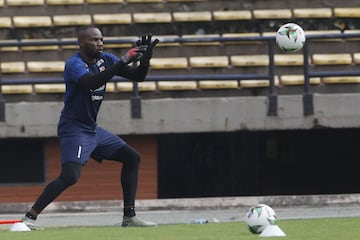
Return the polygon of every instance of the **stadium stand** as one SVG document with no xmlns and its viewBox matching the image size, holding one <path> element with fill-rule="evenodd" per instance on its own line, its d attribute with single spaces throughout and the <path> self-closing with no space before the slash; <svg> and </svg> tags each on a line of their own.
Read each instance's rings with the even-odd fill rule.
<svg viewBox="0 0 360 240">
<path fill-rule="evenodd" d="M 58 78 L 67 57 L 77 48 L 74 36 L 77 26 L 91 24 L 97 24 L 103 29 L 107 48 L 114 52 L 118 53 L 131 46 L 130 40 L 135 40 L 140 32 L 149 31 L 156 33 L 155 28 L 161 26 L 160 33 L 156 35 L 160 40 L 178 39 L 182 41 L 173 41 L 161 42 L 152 61 L 152 74 L 186 74 L 219 73 L 224 74 L 238 72 L 260 74 L 269 66 L 267 47 L 260 41 L 230 41 L 222 42 L 216 39 L 223 37 L 243 37 L 274 36 L 274 32 L 279 25 L 290 19 L 298 22 L 305 27 L 307 35 L 316 35 L 333 34 L 343 32 L 356 32 L 359 27 L 353 20 L 359 18 L 358 8 L 347 5 L 322 6 L 314 4 L 314 7 L 309 7 L 305 4 L 297 3 L 288 8 L 275 3 L 270 10 L 256 3 L 245 9 L 236 4 L 214 1 L 209 4 L 204 0 L 112 0 L 103 1 L 95 0 L 38 0 L 34 1 L 9 0 L 0 2 L 0 6 L 7 8 L 7 13 L 0 22 L 1 34 L 5 36 L 0 44 L 10 43 L 10 46 L 1 46 L 2 58 L 7 60 L 2 65 L 3 78 L 31 79 L 41 73 L 47 72 L 49 77 Z M 280 85 L 296 85 L 302 82 L 303 54 L 285 54 L 275 49 L 274 62 Z M 339 66 L 353 68 L 360 62 L 359 55 L 337 50 L 331 53 L 321 46 L 318 50 L 310 49 L 309 59 L 310 67 L 321 67 L 326 70 Z M 184 89 L 234 89 L 244 86 L 241 82 L 224 79 L 224 83 L 217 81 L 197 81 L 195 85 L 184 84 Z M 167 87 L 167 82 L 155 87 L 144 88 L 157 90 L 159 86 L 164 89 L 180 89 L 178 81 L 174 87 Z M 311 40 L 315 42 L 345 42 L 340 38 Z M 71 40 L 75 44 L 58 45 L 53 42 Z M 340 28 L 335 21 L 346 21 L 346 27 Z M 25 45 L 16 47 L 14 37 Z M 113 89 L 130 89 L 131 84 L 122 88 L 117 85 Z M 52 42 L 48 45 L 30 44 L 40 42 Z M 314 78 L 311 83 L 318 84 L 319 78 Z M 27 7 L 30 7 L 26 15 L 23 10 Z M 356 44 L 357 39 L 348 39 Z M 202 39 L 198 43 L 191 39 Z M 20 66 L 14 66 L 16 62 L 21 62 Z M 49 87 L 49 92 L 57 91 Z M 45 87 L 38 92 L 47 91 Z"/>
</svg>

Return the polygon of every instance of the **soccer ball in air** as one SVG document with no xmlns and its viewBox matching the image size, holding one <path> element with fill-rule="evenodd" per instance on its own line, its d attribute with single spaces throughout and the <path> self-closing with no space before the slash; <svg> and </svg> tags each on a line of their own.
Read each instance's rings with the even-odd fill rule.
<svg viewBox="0 0 360 240">
<path fill-rule="evenodd" d="M 278 30 L 276 34 L 276 42 L 279 47 L 283 50 L 288 53 L 299 51 L 303 46 L 305 42 L 306 39 L 304 31 L 300 26 L 294 23 L 288 23 L 283 25 L 278 29 Z"/>
<path fill-rule="evenodd" d="M 247 226 L 249 231 L 254 234 L 260 234 L 267 226 L 272 225 L 276 225 L 277 216 L 276 216 L 275 212 L 270 206 L 263 204 L 257 204 L 259 205 L 252 206 L 248 211 L 246 214 L 245 218 L 245 222 Z"/>
</svg>

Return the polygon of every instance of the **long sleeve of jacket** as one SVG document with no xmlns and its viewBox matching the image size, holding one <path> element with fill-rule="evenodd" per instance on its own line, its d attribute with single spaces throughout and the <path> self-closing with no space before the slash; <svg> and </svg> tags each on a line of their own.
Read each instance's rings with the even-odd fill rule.
<svg viewBox="0 0 360 240">
<path fill-rule="evenodd" d="M 90 73 L 83 76 L 79 78 L 78 84 L 82 86 L 93 90 L 98 88 L 103 85 L 107 82 L 111 80 L 115 75 L 121 76 L 128 79 L 132 81 L 144 81 L 146 76 L 148 72 L 149 66 L 142 64 L 136 67 L 126 65 L 122 61 L 118 61 L 117 63 L 113 65 L 109 68 L 102 72 L 95 74 Z"/>
</svg>

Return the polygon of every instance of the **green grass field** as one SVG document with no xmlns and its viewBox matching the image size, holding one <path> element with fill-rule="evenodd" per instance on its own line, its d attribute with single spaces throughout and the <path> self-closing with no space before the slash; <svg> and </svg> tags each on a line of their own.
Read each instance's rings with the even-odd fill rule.
<svg viewBox="0 0 360 240">
<path fill-rule="evenodd" d="M 3 228 L 0 231 L 0 240 L 18 240 L 22 239 L 31 240 L 93 240 L 162 240 L 243 240 L 264 239 L 256 235 L 254 235 L 249 232 L 243 222 L 232 222 L 230 223 L 214 223 L 198 225 L 181 224 L 177 225 L 161 225 L 155 228 L 132 228 L 110 227 L 91 227 L 57 228 L 48 228 L 44 231 L 18 232 L 11 232 Z M 271 237 L 271 239 L 308 240 L 347 240 L 358 239 L 360 235 L 360 218 L 331 218 L 329 219 L 288 220 L 279 222 L 278 225 L 287 235 L 286 237 Z"/>
</svg>

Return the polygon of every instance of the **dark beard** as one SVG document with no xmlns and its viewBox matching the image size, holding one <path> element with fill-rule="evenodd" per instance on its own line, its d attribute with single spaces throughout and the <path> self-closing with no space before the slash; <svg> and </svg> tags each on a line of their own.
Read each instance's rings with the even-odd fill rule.
<svg viewBox="0 0 360 240">
<path fill-rule="evenodd" d="M 88 48 L 86 48 L 86 54 L 90 57 L 96 59 L 96 58 L 100 58 L 102 55 L 102 53 L 93 51 L 92 49 Z"/>
</svg>

